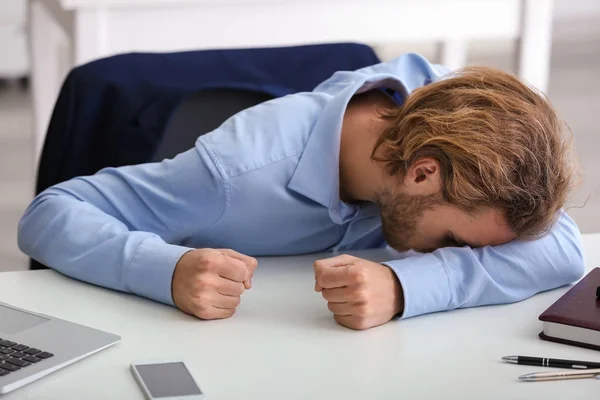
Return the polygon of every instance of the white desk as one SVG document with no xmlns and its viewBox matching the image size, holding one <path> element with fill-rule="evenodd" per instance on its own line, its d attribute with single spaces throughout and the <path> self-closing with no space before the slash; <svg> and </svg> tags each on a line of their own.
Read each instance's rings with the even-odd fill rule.
<svg viewBox="0 0 600 400">
<path fill-rule="evenodd" d="M 406 41 L 427 42 L 442 41 L 441 62 L 453 69 L 465 65 L 468 39 L 518 39 L 517 63 L 520 75 L 544 92 L 547 86 L 550 58 L 552 0 L 354 0 L 30 0 L 30 30 L 36 161 L 43 144 L 46 128 L 61 84 L 66 74 L 73 66 L 113 54 L 134 51 L 178 51 L 194 49 L 277 46 L 344 41 L 356 41 L 379 45 Z"/>
<path fill-rule="evenodd" d="M 5 396 L 2 400 L 30 398 L 53 399 L 142 399 L 142 395 L 128 369 L 131 360 L 184 358 L 211 400 L 352 399 L 546 399 L 594 399 L 600 392 L 600 382 L 590 379 L 571 381 L 524 383 L 516 381 L 518 375 L 542 368 L 499 363 L 501 356 L 519 354 L 600 361 L 600 352 L 541 341 L 537 336 L 542 326 L 536 317 L 563 293 L 566 288 L 543 293 L 521 303 L 440 313 L 395 322 L 367 331 L 353 331 L 336 325 L 321 296 L 313 291 L 313 273 L 311 265 L 316 256 L 262 259 L 256 273 L 251 292 L 245 295 L 236 315 L 231 319 L 219 321 L 202 321 L 187 316 L 173 308 L 132 296 L 76 282 L 52 271 L 10 272 L 0 274 L 0 301 L 119 334 L 124 338 L 121 343 Z M 589 267 L 600 264 L 600 235 L 585 236 Z M 437 377 L 427 377 L 432 365 L 436 365 Z M 381 252 L 371 252 L 372 259 L 385 258 Z"/>
</svg>

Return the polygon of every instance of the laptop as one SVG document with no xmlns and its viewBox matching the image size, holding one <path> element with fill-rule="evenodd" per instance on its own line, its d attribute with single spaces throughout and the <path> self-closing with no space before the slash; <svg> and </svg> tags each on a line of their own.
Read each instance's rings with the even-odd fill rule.
<svg viewBox="0 0 600 400">
<path fill-rule="evenodd" d="M 0 394 L 7 393 L 110 346 L 120 341 L 119 336 L 42 314 L 38 314 L 0 302 Z"/>
</svg>

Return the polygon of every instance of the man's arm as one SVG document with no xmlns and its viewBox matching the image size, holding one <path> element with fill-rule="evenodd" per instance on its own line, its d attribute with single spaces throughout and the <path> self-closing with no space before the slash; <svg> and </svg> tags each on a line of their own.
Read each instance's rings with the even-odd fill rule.
<svg viewBox="0 0 600 400">
<path fill-rule="evenodd" d="M 19 224 L 18 243 L 21 250 L 41 262 L 69 276 L 99 285 L 136 294 L 169 304 L 173 303 L 171 295 L 171 282 L 174 269 L 182 255 L 192 249 L 168 243 L 180 243 L 193 231 L 198 232 L 214 223 L 224 211 L 226 203 L 226 182 L 221 180 L 212 160 L 201 144 L 195 148 L 163 162 L 102 170 L 94 176 L 76 178 L 50 188 L 39 195 L 27 209 Z"/>
<path fill-rule="evenodd" d="M 535 241 L 515 241 L 497 246 L 488 246 L 481 248 L 441 248 L 431 253 L 383 263 L 395 272 L 403 288 L 404 302 L 403 318 L 439 311 L 493 304 L 516 302 L 527 298 L 537 293 L 570 283 L 580 278 L 584 272 L 583 252 L 580 234 L 576 225 L 567 214 L 563 213 L 557 223 L 547 235 Z"/>
<path fill-rule="evenodd" d="M 472 249 L 468 247 L 438 249 L 432 253 L 410 256 L 381 264 L 347 255 L 343 255 L 315 262 L 315 290 L 321 292 L 337 322 L 352 329 L 366 329 L 386 323 L 395 316 L 400 315 L 405 318 L 422 314 L 459 308 L 513 302 L 522 300 L 537 293 L 570 283 L 582 276 L 584 269 L 581 242 L 576 224 L 564 213 L 551 232 L 539 240 L 528 242 L 513 242 L 498 246 Z"/>
</svg>

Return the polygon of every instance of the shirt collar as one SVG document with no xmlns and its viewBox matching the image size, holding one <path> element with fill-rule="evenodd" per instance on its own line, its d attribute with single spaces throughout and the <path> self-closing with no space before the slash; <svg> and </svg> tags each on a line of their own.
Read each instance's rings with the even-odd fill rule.
<svg viewBox="0 0 600 400">
<path fill-rule="evenodd" d="M 339 189 L 339 159 L 341 132 L 343 116 L 349 101 L 354 94 L 366 91 L 389 83 L 389 76 L 374 82 L 358 82 L 345 88 L 330 100 L 315 124 L 288 187 L 293 190 L 319 203 L 328 208 L 331 219 L 338 224 L 342 224 L 352 219 L 358 211 L 358 206 L 348 204 L 340 200 Z"/>
<path fill-rule="evenodd" d="M 335 73 L 332 77 L 317 87 L 314 91 L 327 93 L 332 96 L 314 126 L 292 177 L 288 184 L 288 188 L 328 208 L 332 221 L 337 224 L 342 224 L 354 218 L 359 210 L 358 206 L 348 204 L 340 200 L 339 191 L 339 158 L 341 131 L 343 116 L 349 102 L 353 95 L 377 88 L 388 88 L 398 93 L 398 98 L 404 98 L 417 87 L 427 84 L 441 75 L 423 57 L 413 54 L 409 54 L 389 63 L 379 64 L 356 71 L 343 71 Z"/>
</svg>

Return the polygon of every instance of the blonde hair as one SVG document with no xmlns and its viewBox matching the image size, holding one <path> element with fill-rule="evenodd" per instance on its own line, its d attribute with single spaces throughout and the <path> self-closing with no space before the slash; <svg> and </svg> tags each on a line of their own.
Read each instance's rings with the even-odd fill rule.
<svg viewBox="0 0 600 400">
<path fill-rule="evenodd" d="M 388 127 L 380 134 L 371 158 L 386 163 L 389 174 L 404 173 L 415 160 L 428 156 L 435 158 L 440 163 L 443 182 L 443 200 L 471 213 L 479 206 L 489 206 L 502 210 L 512 231 L 521 239 L 533 239 L 541 236 L 551 228 L 566 200 L 574 179 L 575 164 L 572 158 L 572 138 L 562 130 L 563 126 L 547 98 L 508 73 L 486 67 L 467 67 L 442 80 L 420 88 L 411 93 L 400 108 L 382 110 L 382 117 L 390 121 Z"/>
</svg>

